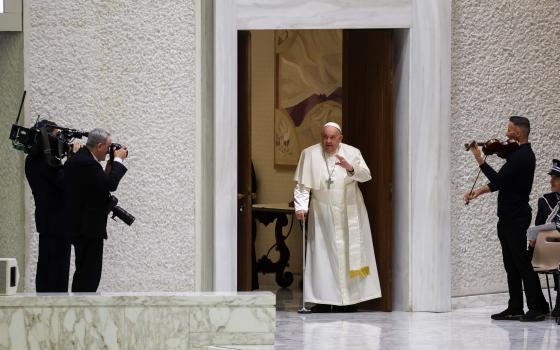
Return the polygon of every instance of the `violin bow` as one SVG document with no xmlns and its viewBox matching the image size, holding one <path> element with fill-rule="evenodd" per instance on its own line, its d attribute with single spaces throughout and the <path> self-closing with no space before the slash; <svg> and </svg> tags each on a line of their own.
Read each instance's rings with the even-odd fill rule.
<svg viewBox="0 0 560 350">
<path fill-rule="evenodd" d="M 476 177 L 471 189 L 469 193 L 469 195 L 472 194 L 475 187 L 478 179 L 481 172 L 481 168 L 479 166 L 479 170 Z M 465 205 L 468 205 L 470 203 L 470 199 L 466 201 Z M 484 157 L 484 160 L 486 160 L 487 156 L 486 154 Z"/>
</svg>

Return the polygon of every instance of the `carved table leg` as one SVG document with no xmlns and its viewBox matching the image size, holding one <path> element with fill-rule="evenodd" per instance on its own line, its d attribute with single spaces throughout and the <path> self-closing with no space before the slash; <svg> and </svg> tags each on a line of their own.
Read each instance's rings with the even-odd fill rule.
<svg viewBox="0 0 560 350">
<path fill-rule="evenodd" d="M 285 242 L 286 238 L 283 234 L 283 227 L 288 224 L 288 220 L 287 215 L 279 215 L 277 218 L 275 228 L 276 250 L 279 251 L 280 256 L 278 261 L 276 263 L 276 280 L 277 284 L 284 288 L 285 288 L 291 285 L 293 281 L 293 274 L 290 272 L 284 272 L 284 270 L 289 264 L 290 252 Z"/>
</svg>

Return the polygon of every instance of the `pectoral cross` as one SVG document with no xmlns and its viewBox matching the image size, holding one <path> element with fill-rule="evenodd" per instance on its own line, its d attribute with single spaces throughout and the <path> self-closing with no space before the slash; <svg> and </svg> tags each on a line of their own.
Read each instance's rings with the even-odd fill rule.
<svg viewBox="0 0 560 350">
<path fill-rule="evenodd" d="M 330 189 L 332 183 L 333 185 L 334 181 L 333 182 L 332 178 L 329 177 L 328 181 L 327 179 L 326 181 L 328 190 L 329 189 Z"/>
</svg>

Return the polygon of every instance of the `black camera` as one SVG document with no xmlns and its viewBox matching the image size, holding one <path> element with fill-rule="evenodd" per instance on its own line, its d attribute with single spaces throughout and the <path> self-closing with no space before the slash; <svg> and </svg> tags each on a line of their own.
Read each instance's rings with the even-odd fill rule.
<svg viewBox="0 0 560 350">
<path fill-rule="evenodd" d="M 108 153 L 109 155 L 113 155 L 115 150 L 118 150 L 124 147 L 121 144 L 117 143 L 111 143 L 110 148 L 109 146 Z M 127 158 L 128 156 L 128 149 L 125 149 L 126 153 Z"/>
<path fill-rule="evenodd" d="M 59 161 L 66 157 L 71 150 L 74 139 L 80 138 L 88 136 L 88 132 L 62 127 L 53 122 L 46 120 L 37 120 L 34 126 L 28 128 L 18 125 L 26 93 L 25 90 L 16 120 L 12 126 L 9 137 L 14 148 L 28 154 L 35 155 L 44 154 L 48 159 L 51 165 L 53 158 Z M 56 133 L 52 132 L 58 130 Z"/>
<path fill-rule="evenodd" d="M 33 127 L 29 128 L 13 124 L 9 137 L 12 142 L 13 147 L 18 150 L 23 151 L 24 153 L 33 155 L 42 153 L 47 154 L 60 160 L 67 156 L 72 147 L 72 142 L 77 138 L 88 137 L 88 132 L 61 127 L 53 123 L 46 123 L 42 120 L 36 123 Z M 55 135 L 52 131 L 57 128 L 59 130 Z"/>
<path fill-rule="evenodd" d="M 118 203 L 118 199 L 113 195 L 109 195 L 108 213 L 112 212 L 112 214 L 111 218 L 116 221 L 114 217 L 117 217 L 125 223 L 130 226 L 135 221 L 135 217 L 129 213 L 121 207 L 117 205 Z"/>
</svg>

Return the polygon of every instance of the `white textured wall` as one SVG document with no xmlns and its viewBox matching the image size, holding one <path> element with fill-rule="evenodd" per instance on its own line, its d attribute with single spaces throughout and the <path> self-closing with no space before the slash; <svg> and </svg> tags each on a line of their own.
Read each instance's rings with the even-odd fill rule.
<svg viewBox="0 0 560 350">
<path fill-rule="evenodd" d="M 23 210 L 24 204 L 24 193 L 23 181 L 24 177 L 23 160 L 23 152 L 14 150 L 8 138 L 12 124 L 15 120 L 23 91 L 23 34 L 19 32 L 0 32 L 0 165 L 0 257 L 8 257 L 17 258 L 21 273 L 23 272 L 25 247 L 24 214 Z M 19 283 L 21 288 L 24 283 Z"/>
<path fill-rule="evenodd" d="M 125 162 L 129 170 L 116 193 L 122 206 L 137 217 L 131 228 L 122 223 L 108 222 L 109 238 L 106 242 L 101 291 L 192 290 L 195 286 L 195 236 L 194 217 L 195 183 L 195 69 L 195 28 L 195 1 L 158 2 L 143 0 L 77 2 L 69 0 L 28 0 L 26 9 L 25 38 L 25 84 L 28 91 L 27 125 L 39 114 L 67 126 L 86 129 L 102 127 L 112 132 L 114 141 L 126 144 L 130 150 L 130 156 Z M 32 290 L 34 285 L 36 250 L 35 224 L 31 221 L 33 209 L 31 205 L 26 208 L 26 214 L 30 219 L 27 229 L 29 257 L 27 267 L 26 290 Z"/>
<path fill-rule="evenodd" d="M 88 2 L 27 0 L 25 12 L 25 84 L 28 91 L 27 125 L 40 113 L 66 125 L 88 129 L 97 126 L 104 127 L 113 132 L 115 139 L 129 145 L 132 154 L 126 163 L 130 169 L 117 193 L 123 206 L 138 218 L 131 228 L 110 222 L 110 238 L 107 242 L 101 290 L 182 290 L 194 288 L 195 60 L 195 25 L 194 0 L 183 2 L 124 1 Z M 532 198 L 533 207 L 540 193 L 548 190 L 546 173 L 551 158 L 560 156 L 556 140 L 560 139 L 560 73 L 560 9 L 557 0 L 491 1 L 458 0 L 453 2 L 452 83 L 452 119 L 451 130 L 452 150 L 452 239 L 453 295 L 466 295 L 507 290 L 495 228 L 496 198 L 493 194 L 464 207 L 460 198 L 474 178 L 477 168 L 472 156 L 462 150 L 462 143 L 474 138 L 482 140 L 503 135 L 506 117 L 512 114 L 526 115 L 533 123 L 532 143 L 539 162 Z M 14 206 L 8 211 L 2 210 L 1 248 L 25 244 L 22 236 L 7 236 L 4 232 L 17 232 L 23 221 L 17 210 L 21 205 L 22 182 L 13 182 L 13 174 L 22 176 L 21 161 L 4 143 L 2 161 L 10 166 L 1 168 L 2 207 L 9 202 Z M 0 34 L 1 120 L 10 122 L 20 94 L 5 78 L 6 74 L 16 80 L 21 71 L 21 42 L 5 34 Z M 32 291 L 36 251 L 36 237 L 30 204 L 26 209 L 29 258 L 27 266 L 26 288 Z M 490 163 L 498 167 L 501 161 L 492 159 Z M 7 222 L 13 229 L 3 229 Z"/>
<path fill-rule="evenodd" d="M 490 1 L 458 0 L 453 2 L 452 85 L 452 123 L 451 127 L 452 189 L 452 294 L 456 296 L 494 292 L 507 290 L 506 282 L 496 230 L 496 194 L 488 195 L 473 202 L 466 208 L 460 198 L 473 182 L 477 169 L 476 163 L 470 153 L 464 151 L 462 144 L 473 139 L 481 141 L 496 137 L 503 139 L 508 116 L 518 114 L 528 117 L 532 123 L 532 133 L 530 139 L 537 158 L 537 165 L 531 203 L 536 215 L 536 201 L 541 194 L 549 191 L 547 173 L 552 158 L 559 158 L 560 122 L 560 8 L 557 0 Z M 498 169 L 502 162 L 494 156 L 488 158 L 488 163 Z"/>
</svg>

